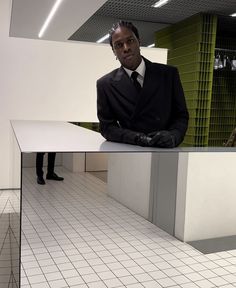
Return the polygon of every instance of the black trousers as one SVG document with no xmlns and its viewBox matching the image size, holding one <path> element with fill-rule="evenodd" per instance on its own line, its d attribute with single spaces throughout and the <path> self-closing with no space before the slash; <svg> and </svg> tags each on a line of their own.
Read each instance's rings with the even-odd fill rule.
<svg viewBox="0 0 236 288">
<path fill-rule="evenodd" d="M 46 153 L 37 153 L 36 158 L 36 173 L 38 177 L 43 177 L 44 172 L 43 171 L 43 164 L 44 154 Z M 52 175 L 54 172 L 55 161 L 56 153 L 54 152 L 49 152 L 48 155 L 48 161 L 47 170 L 47 174 Z"/>
</svg>

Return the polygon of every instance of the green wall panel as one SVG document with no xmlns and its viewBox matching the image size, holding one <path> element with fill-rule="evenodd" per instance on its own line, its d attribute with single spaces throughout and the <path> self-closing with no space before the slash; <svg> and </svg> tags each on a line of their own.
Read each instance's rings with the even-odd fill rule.
<svg viewBox="0 0 236 288">
<path fill-rule="evenodd" d="M 230 136 L 231 133 L 236 126 L 236 71 L 232 71 L 232 67 L 227 65 L 227 66 L 221 69 L 214 70 L 213 84 L 212 91 L 211 111 L 209 139 L 209 146 L 223 146 L 224 144 Z M 216 44 L 215 56 L 220 55 L 222 61 L 226 55 L 230 61 L 236 58 L 236 39 L 229 34 L 223 32 L 222 34 L 217 35 Z M 220 25 L 223 25 L 222 21 Z"/>
<path fill-rule="evenodd" d="M 183 146 L 208 146 L 209 136 L 209 128 L 211 113 L 211 105 L 212 89 L 213 75 L 214 53 L 216 37 L 217 20 L 217 16 L 206 14 L 198 14 L 178 23 L 156 32 L 155 37 L 155 47 L 169 48 L 168 55 L 168 64 L 178 67 L 185 95 L 190 116 L 189 125 L 183 144 Z"/>
</svg>

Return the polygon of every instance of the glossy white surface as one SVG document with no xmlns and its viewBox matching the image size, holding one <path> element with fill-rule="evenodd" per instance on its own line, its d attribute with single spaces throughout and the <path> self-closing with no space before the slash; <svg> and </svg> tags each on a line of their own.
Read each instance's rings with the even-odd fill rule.
<svg viewBox="0 0 236 288">
<path fill-rule="evenodd" d="M 235 221 L 236 221 L 235 203 L 236 199 L 234 194 L 236 187 L 234 179 L 236 158 L 235 148 L 231 149 L 219 148 L 182 148 L 168 149 L 146 148 L 137 146 L 105 141 L 103 137 L 98 133 L 66 122 L 48 121 L 12 121 L 12 126 L 22 153 L 23 152 L 27 153 L 34 152 L 109 152 L 153 152 L 160 153 L 169 152 L 178 153 L 178 168 L 172 165 L 167 163 L 167 154 L 163 154 L 163 164 L 159 161 L 149 174 L 156 176 L 147 181 L 148 175 L 143 177 L 148 169 L 147 165 L 143 170 L 139 163 L 141 170 L 134 169 L 135 165 L 132 161 L 126 161 L 126 155 L 122 155 L 116 164 L 116 168 L 110 166 L 109 173 L 115 177 L 108 185 L 114 184 L 111 193 L 111 195 L 123 204 L 142 216 L 149 211 L 140 211 L 140 206 L 138 201 L 134 206 L 128 206 L 131 201 L 128 196 L 121 199 L 121 189 L 124 196 L 133 194 L 133 198 L 142 199 L 150 199 L 150 186 L 161 178 L 163 185 L 156 185 L 153 192 L 156 196 L 155 201 L 167 198 L 166 192 L 161 199 L 160 197 L 164 192 L 170 190 L 170 171 L 177 174 L 176 192 L 173 193 L 171 201 L 176 201 L 176 208 L 166 209 L 166 214 L 174 211 L 175 231 L 175 235 L 180 239 L 184 241 L 190 241 L 236 235 Z M 135 188 L 135 178 L 142 182 L 138 184 L 138 187 L 146 187 L 139 190 Z M 130 185 L 127 185 L 127 179 L 134 179 Z M 119 189 L 117 179 L 124 185 Z M 160 223 L 162 228 L 167 223 Z M 141 206 L 146 202 L 142 200 Z M 167 217 L 162 217 L 164 222 Z M 233 153 L 223 153 L 227 151 Z M 128 173 L 128 178 L 124 176 Z"/>
<path fill-rule="evenodd" d="M 62 121 L 48 121 L 26 120 L 12 120 L 11 124 L 18 142 L 21 152 L 29 153 L 34 152 L 153 152 L 168 153 L 172 152 L 176 153 L 181 152 L 236 152 L 236 147 L 231 148 L 217 147 L 179 147 L 171 149 L 144 147 L 120 143 L 106 141 L 99 133 Z"/>
<path fill-rule="evenodd" d="M 70 123 L 59 121 L 42 121 L 14 120 L 11 121 L 14 132 L 21 150 L 21 152 L 29 153 L 34 152 L 146 152 L 163 151 L 167 149 L 162 149 L 143 147 L 106 141 L 99 133 L 80 127 Z"/>
</svg>

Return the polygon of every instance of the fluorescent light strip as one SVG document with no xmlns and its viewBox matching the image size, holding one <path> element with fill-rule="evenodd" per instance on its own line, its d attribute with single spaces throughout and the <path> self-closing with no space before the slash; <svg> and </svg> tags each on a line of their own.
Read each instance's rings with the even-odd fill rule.
<svg viewBox="0 0 236 288">
<path fill-rule="evenodd" d="M 100 43 L 104 41 L 109 38 L 109 34 L 107 34 L 101 38 L 100 39 L 96 41 L 96 43 Z"/>
<path fill-rule="evenodd" d="M 170 1 L 168 0 L 161 0 L 157 1 L 154 5 L 153 3 L 152 7 L 157 8 L 159 8 L 165 5 Z"/>
<path fill-rule="evenodd" d="M 234 13 L 228 16 L 235 17 L 236 17 L 236 13 Z"/>
<path fill-rule="evenodd" d="M 154 43 L 152 44 L 151 44 L 146 47 L 151 48 L 155 47 L 155 44 Z"/>
<path fill-rule="evenodd" d="M 38 35 L 38 36 L 40 39 L 43 35 L 48 26 L 56 12 L 56 11 L 61 3 L 63 1 L 61 0 L 57 0 L 51 10 L 48 16 L 41 29 Z"/>
</svg>

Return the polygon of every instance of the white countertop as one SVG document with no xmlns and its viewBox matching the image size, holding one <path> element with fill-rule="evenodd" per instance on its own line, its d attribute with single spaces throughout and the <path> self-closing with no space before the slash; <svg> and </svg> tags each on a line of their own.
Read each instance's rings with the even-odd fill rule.
<svg viewBox="0 0 236 288">
<path fill-rule="evenodd" d="M 152 148 L 106 141 L 99 133 L 78 126 L 70 123 L 59 121 L 12 120 L 11 124 L 21 151 L 22 152 L 28 153 L 35 152 L 163 152 L 230 152 L 236 152 L 236 147 L 232 148 L 216 147 L 179 147 L 171 149 Z"/>
<path fill-rule="evenodd" d="M 146 148 L 137 146 L 106 141 L 101 135 L 102 134 L 78 126 L 70 123 L 58 121 L 40 121 L 18 120 L 12 120 L 11 124 L 21 151 L 26 153 L 37 152 L 127 152 L 156 151 L 156 148 Z"/>
</svg>

